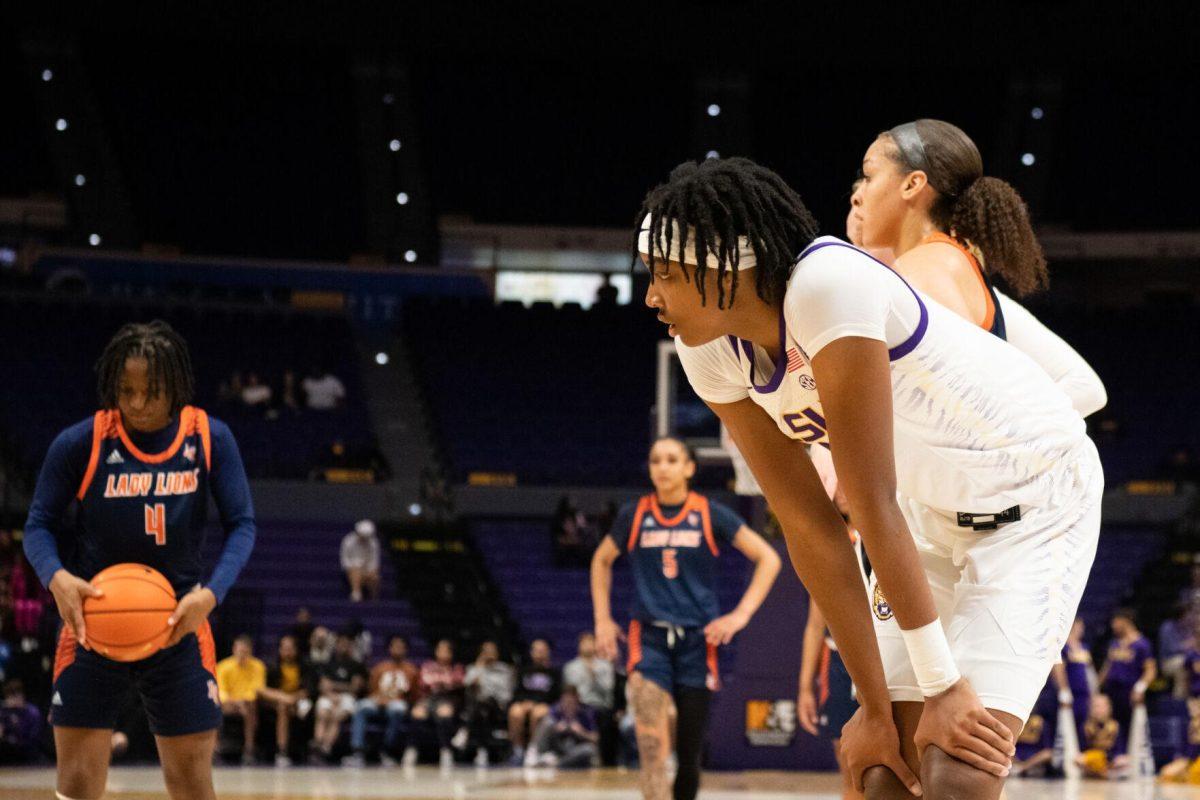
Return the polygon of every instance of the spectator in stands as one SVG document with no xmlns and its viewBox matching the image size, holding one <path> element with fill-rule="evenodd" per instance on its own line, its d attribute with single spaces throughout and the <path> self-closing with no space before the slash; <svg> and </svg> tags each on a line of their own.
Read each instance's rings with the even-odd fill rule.
<svg viewBox="0 0 1200 800">
<path fill-rule="evenodd" d="M 598 763 L 598 735 L 594 712 L 580 701 L 579 692 L 575 687 L 566 684 L 558 702 L 550 710 L 547 716 L 538 726 L 534 740 L 526 755 L 525 766 L 556 766 L 560 768 L 579 768 L 592 766 Z"/>
<path fill-rule="evenodd" d="M 331 661 L 334 653 L 335 641 L 331 631 L 324 626 L 318 625 L 312 630 L 309 640 L 309 653 L 308 658 L 309 664 L 315 668 L 323 667 Z"/>
<path fill-rule="evenodd" d="M 1193 563 L 1191 574 L 1191 581 L 1189 585 L 1181 590 L 1179 595 L 1178 602 L 1186 607 L 1194 613 L 1200 613 L 1200 561 Z"/>
<path fill-rule="evenodd" d="M 38 744 L 42 728 L 42 715 L 35 705 L 27 701 L 22 682 L 17 679 L 10 679 L 3 683 L 3 702 L 0 706 L 0 764 L 26 764 L 36 762 L 39 758 Z"/>
<path fill-rule="evenodd" d="M 1172 681 L 1174 697 L 1181 699 L 1188 695 L 1188 677 L 1185 665 L 1187 654 L 1193 649 L 1195 641 L 1195 631 L 1194 616 L 1187 605 L 1177 603 L 1172 609 L 1172 615 L 1161 624 L 1157 637 L 1158 651 L 1162 672 Z"/>
<path fill-rule="evenodd" d="M 465 679 L 465 715 L 466 727 L 456 735 L 455 744 L 460 747 L 473 746 L 476 752 L 475 761 L 476 766 L 487 766 L 489 762 L 487 746 L 493 737 L 493 731 L 505 725 L 505 710 L 512 701 L 515 677 L 513 667 L 501 661 L 498 645 L 490 640 L 482 643 L 477 659 L 467 669 Z"/>
<path fill-rule="evenodd" d="M 298 645 L 307 647 L 310 642 L 315 625 L 312 621 L 311 610 L 306 606 L 301 606 L 297 609 L 295 618 L 289 632 L 295 638 Z"/>
<path fill-rule="evenodd" d="M 562 495 L 551 522 L 551 530 L 555 562 L 558 566 L 586 563 L 591 556 L 585 546 L 586 518 L 576 507 L 569 495 Z"/>
<path fill-rule="evenodd" d="M 340 554 L 341 565 L 350 587 L 350 599 L 355 602 L 360 602 L 364 596 L 364 590 L 371 599 L 378 597 L 381 562 L 381 549 L 374 522 L 368 519 L 362 519 L 357 522 L 353 531 L 345 535 L 341 543 Z"/>
<path fill-rule="evenodd" d="M 596 293 L 595 305 L 600 308 L 611 308 L 617 306 L 619 293 L 617 287 L 612 284 L 610 273 L 604 273 L 602 277 L 602 282 Z"/>
<path fill-rule="evenodd" d="M 1115 612 L 1112 618 L 1111 627 L 1114 638 L 1109 648 L 1106 661 L 1099 676 L 1100 690 L 1109 698 L 1112 716 L 1120 728 L 1116 748 L 1119 753 L 1125 753 L 1133 708 L 1143 703 L 1147 689 L 1156 676 L 1157 669 L 1151 644 L 1137 628 L 1135 612 L 1131 609 L 1123 608 Z"/>
<path fill-rule="evenodd" d="M 1182 672 L 1187 692 L 1185 730 L 1183 746 L 1172 761 L 1165 765 L 1159 773 L 1159 777 L 1165 780 L 1187 780 L 1193 783 L 1200 783 L 1200 651 L 1193 640 L 1185 654 Z"/>
<path fill-rule="evenodd" d="M 241 401 L 245 407 L 265 411 L 270 406 L 272 395 L 271 387 L 261 381 L 256 373 L 250 372 L 247 376 L 245 384 L 241 391 Z"/>
<path fill-rule="evenodd" d="M 420 675 L 423 698 L 412 710 L 412 721 L 424 724 L 432 722 L 438 739 L 440 764 L 444 769 L 453 766 L 451 742 L 457 726 L 455 721 L 462 702 L 464 683 L 464 670 L 461 664 L 455 663 L 453 643 L 443 638 L 435 646 L 435 658 L 422 664 Z M 403 757 L 403 765 L 408 766 L 416 764 L 417 752 L 414 744 L 410 742 Z"/>
<path fill-rule="evenodd" d="M 1119 740 L 1122 735 L 1127 733 L 1113 715 L 1113 707 L 1109 698 L 1103 694 L 1095 694 L 1092 699 L 1089 715 L 1084 727 L 1085 737 L 1081 747 L 1083 751 L 1078 758 L 1078 762 L 1085 775 L 1090 777 L 1107 778 L 1111 769 L 1120 769 L 1128 759 L 1124 756 L 1118 754 Z"/>
<path fill-rule="evenodd" d="M 591 631 L 585 631 L 578 636 L 578 656 L 563 667 L 563 684 L 575 687 L 582 702 L 595 712 L 597 729 L 600 734 L 600 750 L 605 763 L 613 763 L 615 756 L 614 690 L 616 679 L 614 666 L 611 661 L 598 658 L 595 651 L 595 637 Z"/>
<path fill-rule="evenodd" d="M 289 756 L 291 719 L 304 719 L 311 709 L 312 703 L 309 697 L 312 681 L 311 668 L 301 659 L 297 638 L 292 634 L 284 634 L 279 641 L 276 661 L 268 670 L 266 676 L 266 687 L 260 690 L 259 696 L 263 703 L 272 707 L 276 716 L 276 766 L 288 766 L 292 763 Z"/>
<path fill-rule="evenodd" d="M 358 702 L 351 727 L 351 742 L 352 754 L 342 760 L 343 765 L 362 766 L 365 761 L 367 725 L 373 720 L 383 717 L 386 721 L 381 757 L 384 766 L 395 766 L 393 756 L 407 725 L 409 712 L 420 696 L 420 670 L 409 661 L 407 640 L 403 636 L 395 635 L 389 638 L 387 658 L 372 667 L 369 679 L 368 696 Z"/>
<path fill-rule="evenodd" d="M 300 409 L 297 393 L 296 376 L 294 371 L 289 369 L 284 371 L 281 382 L 281 390 L 279 398 L 279 411 L 294 414 L 298 414 Z"/>
<path fill-rule="evenodd" d="M 366 664 L 373 654 L 373 636 L 365 627 L 361 619 L 356 617 L 348 622 L 344 629 L 351 639 L 353 644 L 352 649 L 352 654 L 355 659 Z"/>
<path fill-rule="evenodd" d="M 253 656 L 253 638 L 243 633 L 234 640 L 232 655 L 219 662 L 216 667 L 216 677 L 223 714 L 227 717 L 240 717 L 243 722 L 243 747 L 242 764 L 247 765 L 255 763 L 255 741 L 258 719 L 258 699 L 260 691 L 266 687 L 266 668 L 262 661 Z"/>
<path fill-rule="evenodd" d="M 316 411 L 332 411 L 340 407 L 346 397 L 346 391 L 342 382 L 334 375 L 316 365 L 302 382 L 302 389 L 305 395 L 305 404 L 308 409 Z"/>
<path fill-rule="evenodd" d="M 550 705 L 556 701 L 561 693 L 561 675 L 551 664 L 551 648 L 545 639 L 537 639 L 532 642 L 530 650 L 530 661 L 521 668 L 514 694 L 514 701 L 509 709 L 509 734 L 513 749 L 513 762 L 518 765 L 525 762 L 525 750 L 538 726 L 550 711 Z"/>
<path fill-rule="evenodd" d="M 1059 687 L 1061 701 L 1065 701 L 1069 693 L 1079 741 L 1083 740 L 1083 726 L 1090 711 L 1090 700 L 1094 687 L 1099 686 L 1090 650 L 1084 640 L 1086 628 L 1083 618 L 1076 618 L 1069 633 L 1068 640 L 1062 651 L 1062 661 L 1053 667 L 1053 676 Z"/>
<path fill-rule="evenodd" d="M 330 762 L 342 725 L 354 712 L 358 698 L 362 695 L 367 683 L 367 673 L 364 665 L 353 656 L 353 640 L 345 631 L 337 635 L 332 659 L 321 669 L 318 688 L 319 695 L 316 705 L 316 720 L 312 760 Z"/>
</svg>

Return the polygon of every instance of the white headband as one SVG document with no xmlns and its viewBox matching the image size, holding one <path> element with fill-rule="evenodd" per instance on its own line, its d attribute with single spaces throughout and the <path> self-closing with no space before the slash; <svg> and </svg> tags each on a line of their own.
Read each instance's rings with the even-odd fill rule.
<svg viewBox="0 0 1200 800">
<path fill-rule="evenodd" d="M 638 248 L 640 253 L 660 257 L 665 253 L 669 253 L 668 260 L 695 265 L 699 263 L 695 247 L 696 233 L 694 227 L 689 226 L 687 232 L 687 246 L 681 250 L 682 229 L 675 219 L 664 219 L 658 243 L 651 252 L 650 227 L 651 216 L 647 215 L 643 220 L 639 229 Z M 727 264 L 729 268 L 740 270 L 750 269 L 756 266 L 756 257 L 747 237 L 739 236 L 737 240 L 737 264 Z M 706 263 L 708 267 L 717 268 L 721 264 L 718 255 L 720 244 L 718 239 L 717 250 L 709 250 L 706 254 Z M 671 246 L 668 251 L 667 238 L 668 225 L 674 226 L 671 232 Z"/>
</svg>

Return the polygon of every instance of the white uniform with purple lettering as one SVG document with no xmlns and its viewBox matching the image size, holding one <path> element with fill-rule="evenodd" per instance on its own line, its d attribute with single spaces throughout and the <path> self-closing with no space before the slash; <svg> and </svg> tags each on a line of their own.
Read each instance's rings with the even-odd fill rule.
<svg viewBox="0 0 1200 800">
<path fill-rule="evenodd" d="M 1096 549 L 1103 475 L 1096 451 L 1069 399 L 1033 360 L 1005 342 L 919 294 L 887 266 L 834 237 L 820 237 L 803 252 L 790 280 L 780 325 L 781 355 L 775 364 L 753 344 L 728 337 L 691 348 L 676 340 L 681 362 L 696 393 L 708 402 L 731 403 L 749 397 L 773 418 L 785 436 L 814 444 L 828 444 L 824 416 L 810 358 L 835 339 L 854 336 L 884 341 L 889 349 L 893 393 L 894 447 L 900 503 L 914 537 L 958 666 L 986 706 L 1026 718 L 1059 654 L 1076 611 Z M 897 624 L 883 594 L 873 585 L 873 609 L 892 700 L 920 701 L 922 697 Z M 984 529 L 990 514 L 1015 516 L 1020 518 Z"/>
</svg>

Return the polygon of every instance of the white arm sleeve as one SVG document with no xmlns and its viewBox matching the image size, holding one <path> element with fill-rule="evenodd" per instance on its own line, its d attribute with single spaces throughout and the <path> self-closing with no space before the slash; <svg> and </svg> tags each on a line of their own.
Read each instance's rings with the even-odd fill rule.
<svg viewBox="0 0 1200 800">
<path fill-rule="evenodd" d="M 1032 314 L 1016 301 L 997 291 L 997 295 L 1004 318 L 1008 342 L 1034 360 L 1070 399 L 1074 408 L 1085 417 L 1104 407 L 1107 402 L 1106 390 L 1098 375 L 1082 357 L 1067 343 L 1044 325 Z"/>
<path fill-rule="evenodd" d="M 701 399 L 713 403 L 734 403 L 749 396 L 749 392 L 740 375 L 740 366 L 727 338 L 723 337 L 703 345 L 692 347 L 686 346 L 678 336 L 675 340 L 678 356 L 692 388 Z"/>
<path fill-rule="evenodd" d="M 791 278 L 784 309 L 789 328 L 810 358 L 831 342 L 844 337 L 860 337 L 884 341 L 890 349 L 904 342 L 918 326 L 920 307 L 914 293 L 899 276 L 861 251 L 849 247 L 834 245 L 820 249 L 802 259 Z"/>
</svg>

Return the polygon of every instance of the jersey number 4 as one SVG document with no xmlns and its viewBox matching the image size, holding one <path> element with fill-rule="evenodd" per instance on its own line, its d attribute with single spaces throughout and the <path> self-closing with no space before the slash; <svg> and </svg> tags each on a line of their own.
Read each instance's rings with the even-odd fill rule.
<svg viewBox="0 0 1200 800">
<path fill-rule="evenodd" d="M 156 545 L 162 546 L 166 544 L 165 504 L 157 503 L 152 506 L 148 504 L 144 506 L 145 524 L 145 534 L 154 536 Z"/>
</svg>

